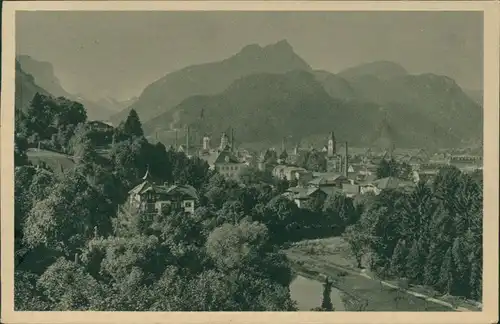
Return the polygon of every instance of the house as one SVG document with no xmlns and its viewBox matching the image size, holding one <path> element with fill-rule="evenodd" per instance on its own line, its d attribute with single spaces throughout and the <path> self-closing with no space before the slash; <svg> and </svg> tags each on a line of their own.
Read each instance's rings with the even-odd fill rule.
<svg viewBox="0 0 500 324">
<path fill-rule="evenodd" d="M 361 193 L 361 186 L 357 184 L 349 183 L 347 184 L 343 184 L 342 189 L 343 192 L 346 196 L 351 198 L 356 196 Z"/>
<path fill-rule="evenodd" d="M 325 173 L 315 172 L 313 174 L 314 179 L 308 183 L 310 184 L 308 185 L 315 187 L 322 187 L 329 186 L 333 187 L 342 188 L 343 183 L 344 184 L 349 183 L 349 180 L 343 175 L 339 173 L 329 172 Z"/>
<path fill-rule="evenodd" d="M 210 138 L 207 134 L 203 138 L 203 144 L 202 148 L 198 153 L 199 158 L 207 162 L 209 166 L 210 170 L 217 170 L 222 175 L 227 178 L 231 178 L 236 179 L 241 170 L 247 167 L 251 162 L 237 156 L 233 151 L 233 149 L 229 142 L 227 135 L 223 131 L 221 138 L 220 145 L 215 149 L 211 149 L 210 144 Z M 243 156 L 246 157 L 248 152 L 242 152 Z"/>
<path fill-rule="evenodd" d="M 361 184 L 360 187 L 360 193 L 363 194 L 373 193 L 377 195 L 379 194 L 381 190 L 377 188 L 377 186 L 371 183 L 366 183 L 368 184 Z"/>
<path fill-rule="evenodd" d="M 428 169 L 422 170 L 421 168 L 421 170 L 413 172 L 413 178 L 415 183 L 422 182 L 420 181 L 428 182 L 426 181 L 431 181 L 435 178 L 439 171 L 438 169 Z"/>
<path fill-rule="evenodd" d="M 273 178 L 274 177 L 280 179 L 285 179 L 289 181 L 297 179 L 300 177 L 300 174 L 305 174 L 308 172 L 305 168 L 293 166 L 281 165 L 276 165 L 272 171 Z"/>
<path fill-rule="evenodd" d="M 415 185 L 412 181 L 407 181 L 394 177 L 387 177 L 385 178 L 384 178 L 373 181 L 373 183 L 379 190 L 390 189 L 394 189 L 412 187 Z"/>
<path fill-rule="evenodd" d="M 305 203 L 309 200 L 313 198 L 326 199 L 327 194 L 318 188 L 310 187 L 303 187 L 299 186 L 295 187 L 288 188 L 286 192 L 281 195 L 295 202 L 296 205 L 300 208 L 304 207 Z"/>
<path fill-rule="evenodd" d="M 226 146 L 223 150 L 219 152 L 213 163 L 215 169 L 222 175 L 226 178 L 236 179 L 241 171 L 243 169 L 247 167 L 247 164 L 239 160 L 232 152 L 229 146 Z"/>
<path fill-rule="evenodd" d="M 449 160 L 449 164 L 456 167 L 460 169 L 465 169 L 463 170 L 470 169 L 476 167 L 476 168 L 482 165 L 482 158 L 481 156 L 461 155 L 454 155 L 456 156 L 451 156 Z"/>
<path fill-rule="evenodd" d="M 128 202 L 133 206 L 149 213 L 161 213 L 169 210 L 176 209 L 182 210 L 189 213 L 193 213 L 195 209 L 195 205 L 198 200 L 198 195 L 196 190 L 192 187 L 188 185 L 171 185 L 165 184 L 161 185 L 155 184 L 151 177 L 148 170 L 143 178 L 143 182 L 129 191 L 129 197 Z"/>
</svg>

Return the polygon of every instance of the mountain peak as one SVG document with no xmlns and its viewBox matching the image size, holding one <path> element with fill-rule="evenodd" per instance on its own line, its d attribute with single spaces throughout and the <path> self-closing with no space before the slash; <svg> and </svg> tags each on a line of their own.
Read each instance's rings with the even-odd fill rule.
<svg viewBox="0 0 500 324">
<path fill-rule="evenodd" d="M 283 39 L 273 44 L 268 45 L 264 48 L 267 49 L 279 50 L 292 51 L 293 53 L 293 48 L 289 42 L 285 39 Z"/>
<path fill-rule="evenodd" d="M 297 56 L 293 49 L 291 45 L 287 40 L 283 39 L 275 43 L 270 44 L 263 47 L 255 43 L 247 45 L 242 48 L 238 54 L 238 56 L 258 56 L 263 55 L 267 56 L 271 54 L 272 55 L 287 55 L 288 57 L 293 56 Z"/>
<path fill-rule="evenodd" d="M 259 53 L 262 49 L 262 47 L 260 45 L 256 44 L 251 44 L 244 46 L 240 51 L 240 53 L 248 53 L 250 54 L 255 53 Z"/>
</svg>

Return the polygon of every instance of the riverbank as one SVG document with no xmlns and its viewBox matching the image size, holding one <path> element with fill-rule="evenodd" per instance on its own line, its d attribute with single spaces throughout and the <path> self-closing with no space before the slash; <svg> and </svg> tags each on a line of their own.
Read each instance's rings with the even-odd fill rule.
<svg viewBox="0 0 500 324">
<path fill-rule="evenodd" d="M 343 302 L 347 311 L 440 311 L 480 311 L 481 309 L 469 303 L 458 303 L 454 300 L 450 302 L 426 293 L 422 286 L 419 292 L 401 288 L 396 281 L 383 281 L 376 278 L 371 274 L 355 268 L 354 262 L 346 249 L 345 243 L 339 238 L 324 239 L 300 242 L 285 250 L 295 272 L 304 276 L 321 281 L 324 275 L 334 278 L 334 286 L 341 291 Z M 412 289 L 415 287 L 407 287 Z"/>
</svg>

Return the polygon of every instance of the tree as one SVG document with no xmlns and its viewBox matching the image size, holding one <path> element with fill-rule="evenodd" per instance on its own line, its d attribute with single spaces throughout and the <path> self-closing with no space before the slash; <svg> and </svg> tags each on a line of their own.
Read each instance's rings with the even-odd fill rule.
<svg viewBox="0 0 500 324">
<path fill-rule="evenodd" d="M 36 284 L 39 277 L 31 272 L 16 270 L 14 274 L 14 309 L 17 311 L 27 310 L 36 311 L 45 311 L 50 310 L 50 303 L 46 299 L 42 292 Z"/>
<path fill-rule="evenodd" d="M 393 274 L 399 277 L 405 275 L 405 270 L 407 254 L 405 241 L 401 239 L 400 239 L 397 244 L 394 250 L 391 261 L 391 266 L 390 264 L 392 274 Z"/>
<path fill-rule="evenodd" d="M 269 202 L 265 207 L 262 214 L 258 215 L 256 220 L 261 222 L 266 225 L 269 231 L 271 240 L 276 243 L 279 244 L 290 240 L 290 230 L 298 225 L 300 218 L 300 211 L 296 204 L 283 196 L 277 196 L 269 201 Z"/>
<path fill-rule="evenodd" d="M 96 225 L 103 234 L 109 232 L 111 227 L 109 213 L 109 203 L 95 189 L 91 187 L 84 176 L 76 169 L 70 170 L 65 175 L 61 182 L 56 184 L 46 198 L 36 203 L 27 218 L 23 231 L 23 238 L 28 246 L 33 247 L 43 245 L 58 250 L 70 255 L 84 243 L 86 239 L 92 235 Z"/>
<path fill-rule="evenodd" d="M 137 113 L 134 109 L 131 109 L 122 129 L 123 133 L 128 136 L 133 136 L 140 137 L 144 136 L 144 133 L 142 127 L 139 117 Z"/>
<path fill-rule="evenodd" d="M 323 292 L 322 302 L 321 305 L 321 309 L 325 311 L 332 311 L 334 310 L 331 298 L 332 283 L 327 278 L 323 286 L 324 287 Z"/>
<path fill-rule="evenodd" d="M 411 282 L 420 282 L 423 278 L 423 273 L 422 269 L 425 264 L 425 260 L 422 255 L 421 248 L 418 241 L 414 240 L 408 254 L 406 261 L 406 275 Z"/>
<path fill-rule="evenodd" d="M 402 172 L 401 167 L 398 162 L 391 158 L 388 162 L 386 159 L 382 159 L 376 171 L 377 178 L 379 179 L 389 177 L 399 177 Z"/>
<path fill-rule="evenodd" d="M 54 118 L 54 123 L 56 128 L 64 128 L 70 125 L 75 125 L 87 122 L 87 114 L 84 106 L 80 103 L 73 101 L 67 99 L 63 97 L 58 98 L 54 99 L 56 107 L 56 112 Z"/>
<path fill-rule="evenodd" d="M 431 245 L 424 269 L 424 283 L 432 286 L 436 284 L 439 278 L 440 271 L 443 260 L 443 256 L 442 247 L 437 245 L 439 244 L 435 243 Z"/>
<path fill-rule="evenodd" d="M 304 167 L 308 170 L 316 172 L 325 172 L 326 170 L 326 160 L 324 156 L 324 155 L 319 152 L 315 151 L 314 151 L 309 154 L 306 164 Z"/>
<path fill-rule="evenodd" d="M 455 279 L 456 283 L 456 287 L 455 293 L 464 296 L 469 296 L 470 290 L 470 266 L 468 260 L 468 255 L 466 247 L 464 243 L 460 237 L 456 237 L 453 243 L 452 250 L 452 260 L 455 267 L 455 271 L 456 275 L 454 279 Z"/>
<path fill-rule="evenodd" d="M 324 195 L 322 191 L 320 191 L 310 197 L 304 204 L 302 208 L 306 208 L 315 213 L 321 213 L 323 209 L 324 203 L 326 199 L 326 194 L 325 194 Z"/>
<path fill-rule="evenodd" d="M 27 140 L 23 137 L 19 136 L 16 133 L 15 137 L 14 148 L 14 165 L 16 166 L 20 166 L 25 165 L 29 163 L 27 153 L 28 144 Z"/>
<path fill-rule="evenodd" d="M 236 225 L 226 223 L 214 230 L 209 236 L 206 243 L 207 254 L 213 259 L 220 271 L 229 272 L 239 269 L 243 264 L 245 259 L 250 258 L 254 253 L 259 254 L 267 249 L 269 242 L 269 236 L 267 228 L 262 224 L 255 222 L 253 223 L 243 222 Z"/>
<path fill-rule="evenodd" d="M 483 272 L 482 265 L 483 261 L 479 251 L 474 251 L 471 257 L 470 262 L 471 267 L 469 283 L 470 289 L 470 296 L 476 300 L 481 301 L 482 299 L 482 270 Z"/>
<path fill-rule="evenodd" d="M 135 139 L 128 139 L 117 143 L 116 142 L 111 151 L 111 161 L 113 162 L 114 170 L 118 177 L 124 184 L 125 187 L 132 188 L 140 179 L 145 174 L 147 167 L 146 151 L 148 150 L 148 142 L 143 138 L 137 138 Z"/>
<path fill-rule="evenodd" d="M 344 195 L 346 194 L 336 192 L 332 195 L 327 196 L 326 200 L 323 206 L 323 213 L 329 224 L 339 232 L 343 232 L 346 227 L 354 223 L 356 213 L 355 210 L 352 199 Z"/>
<path fill-rule="evenodd" d="M 455 278 L 454 277 L 454 271 L 453 267 L 454 267 L 451 248 L 449 248 L 446 252 L 442 263 L 438 279 L 436 284 L 439 289 L 443 292 L 449 294 L 453 294 L 454 282 Z"/>
<path fill-rule="evenodd" d="M 246 167 L 248 168 L 244 168 L 240 171 L 238 176 L 240 181 L 245 185 L 251 185 L 263 183 L 267 183 L 269 184 L 273 183 L 273 181 L 272 174 L 268 171 L 262 171 L 256 168 L 252 167 Z"/>
<path fill-rule="evenodd" d="M 42 289 L 44 294 L 51 304 L 51 309 L 60 311 L 69 310 L 96 310 L 100 308 L 100 304 L 105 301 L 104 294 L 99 283 L 74 262 L 68 261 L 63 258 L 60 258 L 46 270 L 42 276 L 38 280 L 37 284 Z"/>
<path fill-rule="evenodd" d="M 362 268 L 362 257 L 366 251 L 367 246 L 368 242 L 367 235 L 363 233 L 361 227 L 357 224 L 349 226 L 346 230 L 342 235 L 344 239 L 349 245 L 350 250 L 356 260 L 358 268 Z"/>
<path fill-rule="evenodd" d="M 405 162 L 403 162 L 399 164 L 399 172 L 398 177 L 402 179 L 408 180 L 412 180 L 412 170 L 413 172 L 412 166 Z"/>
</svg>

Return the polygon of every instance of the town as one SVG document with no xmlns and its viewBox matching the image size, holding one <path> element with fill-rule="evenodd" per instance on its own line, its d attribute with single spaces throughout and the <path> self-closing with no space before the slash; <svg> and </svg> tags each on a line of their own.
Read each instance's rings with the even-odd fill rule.
<svg viewBox="0 0 500 324">
<path fill-rule="evenodd" d="M 16 12 L 15 78 L 2 78 L 15 84 L 13 151 L 13 184 L 14 310 L 23 312 L 88 311 L 125 312 L 483 312 L 483 108 L 483 14 L 478 12 L 220 11 L 37 11 Z"/>
<path fill-rule="evenodd" d="M 234 133 L 232 129 L 230 138 L 225 131 L 221 133 L 219 142 L 212 146 L 212 137 L 204 135 L 201 143 L 190 143 L 188 128 L 185 144 L 172 144 L 169 148 L 185 154 L 190 158 L 197 157 L 207 162 L 211 170 L 216 170 L 226 178 L 238 180 L 240 176 L 245 174 L 246 169 L 256 169 L 268 173 L 277 180 L 285 180 L 292 184 L 282 195 L 295 202 L 299 208 L 306 201 L 314 197 L 324 199 L 335 192 L 342 193 L 351 198 L 368 193 L 378 194 L 384 189 L 413 188 L 420 182 L 432 183 L 442 166 L 453 166 L 466 173 L 476 177 L 482 177 L 482 153 L 480 149 L 442 150 L 430 153 L 423 149 L 398 149 L 392 144 L 385 149 L 375 148 L 349 148 L 348 142 L 337 142 L 333 130 L 325 139 L 325 145 L 321 147 L 302 147 L 298 144 L 287 148 L 285 138 L 279 151 L 273 147 L 260 152 L 251 152 L 245 149 L 236 147 L 233 142 Z M 318 155 L 320 170 L 312 170 L 300 165 L 299 155 Z M 189 204 L 185 211 L 195 212 L 193 206 L 196 201 L 196 195 L 191 188 L 191 194 L 186 197 L 185 204 Z M 145 178 L 143 183 L 130 192 L 135 195 L 139 194 L 138 188 L 142 188 L 141 195 L 154 190 L 144 184 L 151 181 Z M 376 175 L 381 164 L 388 166 L 386 174 Z M 169 203 L 171 198 L 159 198 L 154 201 L 159 205 Z M 391 164 L 400 164 L 403 168 L 391 168 Z M 156 186 L 158 192 L 166 190 Z M 102 122 L 101 127 L 107 128 Z"/>
</svg>

